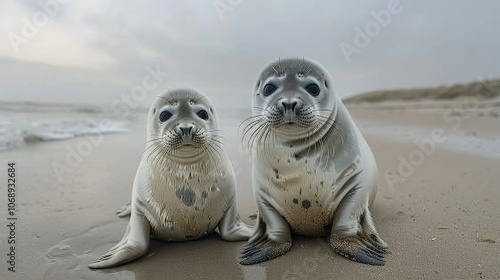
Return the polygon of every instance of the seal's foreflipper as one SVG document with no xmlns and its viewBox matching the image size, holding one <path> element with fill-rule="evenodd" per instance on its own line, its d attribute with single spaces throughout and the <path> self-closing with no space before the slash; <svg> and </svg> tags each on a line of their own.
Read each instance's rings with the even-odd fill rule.
<svg viewBox="0 0 500 280">
<path fill-rule="evenodd" d="M 224 215 L 219 223 L 218 227 L 218 231 L 222 239 L 229 241 L 239 241 L 248 240 L 252 234 L 252 230 L 251 227 L 242 221 L 236 211 L 234 203 L 234 199 L 230 203 L 231 205 Z"/>
<path fill-rule="evenodd" d="M 259 207 L 259 217 L 255 232 L 243 249 L 240 259 L 240 264 L 245 265 L 255 264 L 281 256 L 291 249 L 292 242 L 291 235 L 289 226 L 285 219 L 273 208 L 265 202 L 261 201 Z"/>
<path fill-rule="evenodd" d="M 120 208 L 116 210 L 116 215 L 121 218 L 132 215 L 131 214 L 131 203 L 128 203 L 126 204 Z"/>
<path fill-rule="evenodd" d="M 132 216 L 126 231 L 120 242 L 113 247 L 106 253 L 100 257 L 100 259 L 93 263 L 88 265 L 88 267 L 93 269 L 114 267 L 138 258 L 145 254 L 148 248 L 149 243 L 150 225 L 144 216 L 134 213 Z"/>
<path fill-rule="evenodd" d="M 354 261 L 371 265 L 383 266 L 385 263 L 385 256 L 388 246 L 379 236 L 376 230 L 368 207 L 357 212 L 355 208 L 359 206 L 354 204 L 351 199 L 355 194 L 347 195 L 341 203 L 335 215 L 332 230 L 330 237 L 330 244 L 334 251 L 340 255 Z M 358 212 L 362 212 L 358 215 L 351 215 Z"/>
</svg>

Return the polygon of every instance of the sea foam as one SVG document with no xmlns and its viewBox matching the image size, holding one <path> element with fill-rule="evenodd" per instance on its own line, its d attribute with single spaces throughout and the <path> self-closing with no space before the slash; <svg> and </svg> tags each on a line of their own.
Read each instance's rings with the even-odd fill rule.
<svg viewBox="0 0 500 280">
<path fill-rule="evenodd" d="M 89 119 L 71 120 L 53 119 L 36 121 L 24 120 L 19 120 L 12 118 L 5 120 L 0 120 L 0 150 L 7 150 L 22 147 L 29 143 L 35 142 L 64 140 L 82 136 L 103 134 L 122 133 L 130 132 L 127 128 L 127 122 L 123 121 L 107 119 Z"/>
</svg>

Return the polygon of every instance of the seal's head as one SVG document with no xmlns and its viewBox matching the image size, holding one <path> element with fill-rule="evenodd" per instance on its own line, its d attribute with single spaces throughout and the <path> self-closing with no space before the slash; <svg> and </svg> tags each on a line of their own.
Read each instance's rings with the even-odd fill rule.
<svg viewBox="0 0 500 280">
<path fill-rule="evenodd" d="M 194 162 L 208 153 L 209 157 L 217 155 L 220 150 L 220 137 L 218 134 L 218 124 L 216 115 L 210 100 L 203 93 L 189 89 L 177 89 L 158 95 L 151 108 L 148 115 L 148 125 L 147 129 L 149 149 L 151 155 L 160 153 L 173 160 L 182 163 L 189 163 Z"/>
<path fill-rule="evenodd" d="M 264 128 L 260 130 L 269 130 L 277 136 L 289 140 L 294 140 L 308 137 L 330 122 L 335 111 L 336 97 L 333 91 L 333 82 L 326 70 L 316 62 L 306 59 L 290 58 L 288 59 L 279 59 L 268 64 L 262 71 L 257 81 L 253 96 L 253 120 L 261 123 Z"/>
</svg>

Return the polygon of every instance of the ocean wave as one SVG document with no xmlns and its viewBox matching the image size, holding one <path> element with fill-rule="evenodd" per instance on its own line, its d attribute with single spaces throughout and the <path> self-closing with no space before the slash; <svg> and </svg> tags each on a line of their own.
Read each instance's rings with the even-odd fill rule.
<svg viewBox="0 0 500 280">
<path fill-rule="evenodd" d="M 105 134 L 122 133 L 130 132 L 127 128 L 128 122 L 106 119 L 61 120 L 59 119 L 52 120 L 34 121 L 9 119 L 0 121 L 0 151 L 4 150 L 8 150 L 25 146 L 28 143 L 48 141 L 57 141 L 71 139 L 76 137 Z"/>
</svg>

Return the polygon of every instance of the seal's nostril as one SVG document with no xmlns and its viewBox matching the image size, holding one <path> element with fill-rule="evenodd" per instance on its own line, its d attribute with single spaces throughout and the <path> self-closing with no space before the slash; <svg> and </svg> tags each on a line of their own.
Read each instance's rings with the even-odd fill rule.
<svg viewBox="0 0 500 280">
<path fill-rule="evenodd" d="M 285 112 L 294 112 L 297 104 L 296 100 L 295 102 L 290 102 L 282 101 L 282 105 Z"/>
<path fill-rule="evenodd" d="M 187 127 L 179 127 L 179 129 L 180 129 L 183 136 L 186 136 L 191 134 L 192 128 L 191 126 Z"/>
</svg>

